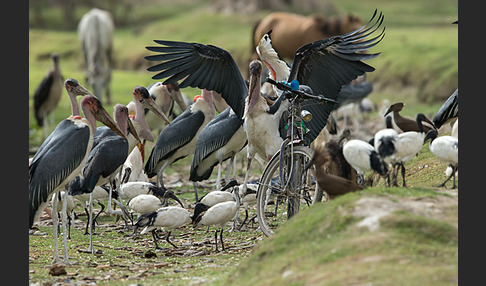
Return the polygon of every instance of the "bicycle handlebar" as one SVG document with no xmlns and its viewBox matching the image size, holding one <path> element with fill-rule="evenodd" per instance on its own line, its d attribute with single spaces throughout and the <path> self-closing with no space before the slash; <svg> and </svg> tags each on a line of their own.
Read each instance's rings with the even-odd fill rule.
<svg viewBox="0 0 486 286">
<path fill-rule="evenodd" d="M 288 83 L 281 81 L 283 82 L 278 82 L 270 78 L 267 78 L 266 81 L 271 84 L 276 86 L 279 89 L 284 91 L 288 91 L 296 95 L 299 95 L 305 98 L 318 100 L 319 101 L 325 101 L 333 103 L 339 103 L 338 101 L 328 98 L 327 98 L 320 94 L 318 95 L 313 95 L 300 90 L 298 90 L 298 85 L 296 89 L 292 88 L 292 86 Z"/>
</svg>

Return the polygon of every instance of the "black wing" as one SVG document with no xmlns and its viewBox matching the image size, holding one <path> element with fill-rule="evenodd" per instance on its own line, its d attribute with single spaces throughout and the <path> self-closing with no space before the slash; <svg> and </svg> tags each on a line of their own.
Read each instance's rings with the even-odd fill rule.
<svg viewBox="0 0 486 286">
<path fill-rule="evenodd" d="M 339 96 L 342 86 L 349 83 L 366 72 L 371 72 L 375 69 L 362 61 L 377 57 L 380 53 L 367 54 L 363 52 L 373 47 L 381 41 L 384 36 L 385 28 L 375 36 L 374 34 L 382 25 L 385 16 L 380 12 L 378 18 L 373 22 L 377 14 L 376 9 L 368 24 L 354 31 L 343 35 L 339 35 L 307 44 L 301 47 L 296 51 L 289 78 L 289 82 L 296 79 L 302 84 L 309 86 L 315 95 L 320 94 L 331 99 L 340 100 Z M 302 107 L 310 111 L 313 116 L 311 121 L 307 122 L 310 132 L 305 136 L 310 144 L 314 140 L 325 125 L 328 117 L 331 111 L 337 108 L 337 104 L 319 102 L 311 99 L 304 102 Z"/>
<path fill-rule="evenodd" d="M 163 129 L 159 135 L 155 145 L 151 152 L 144 169 L 148 177 L 152 177 L 156 175 L 157 172 L 156 167 L 159 162 L 168 158 L 177 151 L 177 149 L 189 143 L 195 136 L 200 127 L 204 121 L 204 114 L 200 111 L 191 112 L 191 108 L 187 108 L 184 112 Z"/>
<path fill-rule="evenodd" d="M 194 156 L 191 164 L 190 175 L 190 181 L 199 181 L 208 179 L 211 174 L 213 167 L 219 163 L 218 161 L 212 162 L 212 167 L 208 169 L 206 173 L 199 177 L 197 171 L 200 163 L 214 152 L 226 145 L 235 133 L 241 128 L 244 121 L 233 113 L 232 114 L 229 106 L 206 125 L 199 135 L 196 145 Z"/>
<path fill-rule="evenodd" d="M 437 129 L 441 127 L 447 120 L 454 118 L 458 116 L 458 90 L 457 88 L 440 108 L 433 118 L 433 122 L 435 126 Z"/>
<path fill-rule="evenodd" d="M 80 127 L 76 125 L 72 120 L 64 119 L 44 142 L 36 153 L 29 168 L 29 227 L 32 226 L 35 215 L 38 211 L 43 211 L 38 209 L 41 204 L 47 202 L 49 196 L 80 164 L 83 160 L 87 150 L 90 133 L 88 126 Z"/>
<path fill-rule="evenodd" d="M 191 87 L 216 91 L 221 94 L 224 99 L 240 118 L 243 116 L 245 101 L 248 91 L 245 81 L 236 63 L 229 52 L 216 46 L 174 41 L 156 40 L 154 41 L 163 46 L 146 47 L 149 51 L 161 53 L 156 55 L 146 56 L 145 59 L 152 61 L 161 61 L 163 62 L 147 69 L 150 71 L 161 71 L 152 77 L 154 79 L 162 79 L 168 77 L 162 84 L 173 83 L 183 79 L 183 81 L 179 84 L 180 88 Z"/>
</svg>

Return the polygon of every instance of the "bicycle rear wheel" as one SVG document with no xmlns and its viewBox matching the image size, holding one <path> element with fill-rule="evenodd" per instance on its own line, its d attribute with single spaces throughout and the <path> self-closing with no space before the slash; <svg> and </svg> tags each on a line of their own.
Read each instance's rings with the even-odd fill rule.
<svg viewBox="0 0 486 286">
<path fill-rule="evenodd" d="M 309 163 L 313 155 L 313 150 L 305 146 L 293 146 L 293 153 L 290 144 L 285 150 L 282 157 L 280 151 L 272 157 L 265 168 L 260 181 L 257 194 L 257 214 L 260 227 L 264 234 L 268 236 L 272 235 L 276 229 L 297 213 L 310 207 L 313 203 L 321 201 L 323 196 L 323 191 L 318 188 L 315 178 L 315 171 L 314 166 L 305 171 L 306 164 Z"/>
</svg>

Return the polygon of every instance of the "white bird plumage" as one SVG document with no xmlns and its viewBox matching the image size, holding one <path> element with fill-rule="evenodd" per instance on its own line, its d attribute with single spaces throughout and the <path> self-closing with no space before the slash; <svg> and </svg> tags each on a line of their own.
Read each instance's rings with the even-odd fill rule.
<svg viewBox="0 0 486 286">
<path fill-rule="evenodd" d="M 169 243 L 175 248 L 178 247 L 169 240 L 170 235 L 173 229 L 180 227 L 191 222 L 191 215 L 189 211 L 183 208 L 176 206 L 169 206 L 160 208 L 156 211 L 143 215 L 138 219 L 136 223 L 136 227 L 145 227 L 141 232 L 142 235 L 150 231 L 153 237 L 156 249 L 161 249 L 158 245 L 157 240 L 158 236 L 155 232 L 157 228 L 162 227 L 166 228 L 168 232 L 165 240 Z"/>
</svg>

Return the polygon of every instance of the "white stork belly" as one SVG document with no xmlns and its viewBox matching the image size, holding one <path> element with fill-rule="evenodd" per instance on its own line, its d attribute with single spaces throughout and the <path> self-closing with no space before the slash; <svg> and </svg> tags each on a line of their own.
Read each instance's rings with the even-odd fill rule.
<svg viewBox="0 0 486 286">
<path fill-rule="evenodd" d="M 276 120 L 265 114 L 266 115 L 259 116 L 255 118 L 249 118 L 245 121 L 248 140 L 248 150 L 251 155 L 256 156 L 257 160 L 263 165 L 267 162 L 269 157 L 274 155 L 279 150 L 283 140 L 280 136 L 279 131 L 279 120 Z"/>
</svg>

